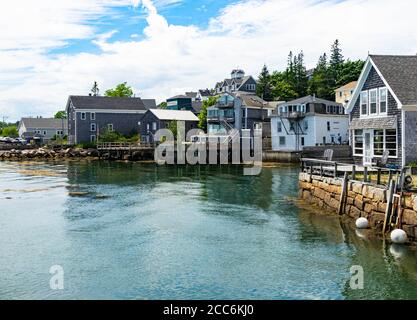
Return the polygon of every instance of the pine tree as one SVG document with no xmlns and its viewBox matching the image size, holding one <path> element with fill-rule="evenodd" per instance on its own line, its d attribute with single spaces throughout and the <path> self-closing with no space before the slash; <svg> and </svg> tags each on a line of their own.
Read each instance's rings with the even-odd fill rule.
<svg viewBox="0 0 417 320">
<path fill-rule="evenodd" d="M 257 90 L 257 95 L 261 97 L 266 101 L 272 101 L 273 99 L 272 92 L 271 77 L 268 69 L 266 65 L 264 65 L 258 79 Z"/>
<path fill-rule="evenodd" d="M 98 85 L 96 81 L 95 81 L 93 86 L 91 90 L 92 95 L 94 96 L 98 96 L 100 91 L 98 87 Z"/>
</svg>

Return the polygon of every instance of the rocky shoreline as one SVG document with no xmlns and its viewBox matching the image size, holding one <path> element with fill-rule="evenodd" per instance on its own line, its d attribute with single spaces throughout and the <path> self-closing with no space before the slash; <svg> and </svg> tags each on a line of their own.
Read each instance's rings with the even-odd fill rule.
<svg viewBox="0 0 417 320">
<path fill-rule="evenodd" d="M 47 148 L 38 148 L 40 149 L 35 149 L 19 150 L 15 149 L 2 151 L 0 149 L 0 161 L 10 160 L 13 161 L 19 160 L 38 159 L 66 159 L 73 158 L 77 159 L 88 158 L 99 158 L 99 152 L 95 149 L 68 148 L 64 149 L 55 150 Z"/>
</svg>

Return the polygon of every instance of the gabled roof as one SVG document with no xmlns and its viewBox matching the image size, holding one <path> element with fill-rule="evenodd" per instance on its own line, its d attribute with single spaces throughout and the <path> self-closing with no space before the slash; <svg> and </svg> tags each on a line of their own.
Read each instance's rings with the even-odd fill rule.
<svg viewBox="0 0 417 320">
<path fill-rule="evenodd" d="M 212 92 L 208 89 L 200 89 L 199 91 L 200 95 L 205 97 L 212 96 Z"/>
<path fill-rule="evenodd" d="M 55 129 L 59 130 L 63 128 L 67 130 L 67 120 L 58 119 L 52 118 L 22 118 L 20 122 L 20 126 L 24 125 L 27 129 Z"/>
<path fill-rule="evenodd" d="M 417 56 L 385 55 L 370 55 L 367 60 L 361 74 L 354 94 L 348 105 L 348 111 L 352 110 L 357 100 L 370 71 L 373 67 L 376 71 L 397 102 L 399 108 L 406 106 L 417 106 Z"/>
<path fill-rule="evenodd" d="M 147 112 L 151 112 L 160 120 L 164 120 L 185 121 L 199 121 L 198 117 L 197 117 L 190 111 L 176 110 L 156 109 L 152 109 Z"/>
<path fill-rule="evenodd" d="M 311 103 L 319 103 L 327 105 L 340 106 L 344 107 L 343 106 L 341 103 L 338 103 L 333 101 L 322 99 L 310 95 L 303 97 L 290 101 L 287 102 L 281 105 L 297 105 Z"/>
<path fill-rule="evenodd" d="M 382 75 L 403 105 L 417 105 L 417 55 L 411 56 L 393 56 L 371 55 L 370 57 Z"/>
<path fill-rule="evenodd" d="M 118 110 L 141 111 L 146 111 L 147 109 L 144 103 L 141 98 L 126 98 L 114 97 L 92 96 L 70 96 L 68 100 L 67 109 L 71 101 L 76 109 L 82 109 L 105 110 Z"/>
<path fill-rule="evenodd" d="M 144 104 L 146 109 L 155 109 L 157 108 L 156 101 L 155 99 L 142 99 L 142 101 Z"/>
<path fill-rule="evenodd" d="M 193 99 L 197 98 L 198 93 L 196 92 L 186 92 L 185 95 L 190 98 L 195 98 Z"/>
<path fill-rule="evenodd" d="M 338 88 L 334 91 L 343 91 L 355 89 L 358 83 L 358 81 L 354 81 L 350 82 L 344 85 L 339 88 Z"/>
<path fill-rule="evenodd" d="M 241 79 L 241 84 L 240 82 L 239 90 L 242 86 L 243 88 L 243 86 L 248 80 L 253 79 L 256 83 L 256 80 L 251 76 L 245 76 L 245 77 Z"/>
<path fill-rule="evenodd" d="M 175 96 L 174 96 L 170 98 L 166 99 L 168 100 L 183 99 L 192 99 L 191 97 L 184 95 L 177 95 Z"/>
</svg>

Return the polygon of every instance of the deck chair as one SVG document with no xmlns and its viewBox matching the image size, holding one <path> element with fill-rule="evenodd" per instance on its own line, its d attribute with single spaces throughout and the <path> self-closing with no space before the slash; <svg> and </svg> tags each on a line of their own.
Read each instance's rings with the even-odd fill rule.
<svg viewBox="0 0 417 320">
<path fill-rule="evenodd" d="M 377 159 L 376 166 L 379 167 L 386 167 L 388 162 L 389 155 L 389 151 L 387 150 L 386 149 L 383 153 L 382 158 L 378 160 Z"/>
<path fill-rule="evenodd" d="M 333 157 L 333 155 L 334 151 L 331 149 L 326 149 L 324 152 L 324 160 L 328 161 L 332 161 Z"/>
</svg>

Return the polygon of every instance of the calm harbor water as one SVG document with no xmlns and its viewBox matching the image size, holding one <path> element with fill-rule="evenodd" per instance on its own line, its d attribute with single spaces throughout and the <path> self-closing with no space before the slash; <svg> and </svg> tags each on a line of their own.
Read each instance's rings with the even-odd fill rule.
<svg viewBox="0 0 417 320">
<path fill-rule="evenodd" d="M 0 299 L 365 299 L 417 299 L 417 252 L 406 247 L 394 247 L 373 236 L 370 231 L 358 235 L 353 228 L 336 217 L 324 216 L 301 208 L 288 198 L 297 196 L 297 168 L 265 168 L 259 177 L 244 177 L 239 167 L 161 167 L 149 164 L 119 163 L 4 163 L 0 164 Z M 350 290 L 350 269 L 353 265 L 361 265 L 365 273 L 365 290 Z M 59 264 L 64 270 L 64 290 L 51 291 L 49 268 Z"/>
</svg>

